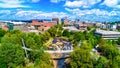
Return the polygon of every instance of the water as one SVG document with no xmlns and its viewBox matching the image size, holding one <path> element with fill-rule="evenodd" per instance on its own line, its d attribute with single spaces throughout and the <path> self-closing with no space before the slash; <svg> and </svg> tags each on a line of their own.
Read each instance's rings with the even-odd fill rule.
<svg viewBox="0 0 120 68">
<path fill-rule="evenodd" d="M 64 63 L 65 59 L 61 59 L 59 60 L 58 61 L 58 68 L 65 68 L 65 61 Z M 62 58 L 66 57 L 64 56 L 68 54 L 63 54 L 64 55 L 60 58 Z"/>
<path fill-rule="evenodd" d="M 57 43 L 57 39 L 61 42 L 63 43 L 63 46 L 62 49 L 58 45 L 56 45 L 57 50 L 72 50 L 73 48 L 71 45 L 70 42 L 61 40 L 59 38 L 54 38 L 54 40 L 53 40 L 53 44 L 56 44 Z M 58 68 L 65 68 L 65 58 L 64 57 L 66 57 L 66 55 L 68 55 L 68 54 L 63 54 L 63 56 L 61 57 L 62 59 L 60 59 L 58 60 L 58 64 L 57 64 Z M 65 42 L 65 43 L 64 43 Z M 64 58 L 64 59 L 63 59 Z"/>
</svg>

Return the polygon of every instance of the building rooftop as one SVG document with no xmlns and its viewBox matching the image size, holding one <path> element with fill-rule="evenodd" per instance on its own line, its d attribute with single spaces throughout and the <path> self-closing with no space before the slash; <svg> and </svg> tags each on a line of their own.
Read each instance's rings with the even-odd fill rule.
<svg viewBox="0 0 120 68">
<path fill-rule="evenodd" d="M 120 34 L 120 32 L 115 31 L 111 31 L 103 30 L 99 30 L 97 29 L 95 33 L 102 34 Z"/>
<path fill-rule="evenodd" d="M 67 26 L 69 27 L 64 27 L 62 28 L 67 29 L 71 31 L 80 31 L 78 29 L 72 26 Z"/>
<path fill-rule="evenodd" d="M 10 23 L 17 24 L 25 24 L 25 22 L 12 22 Z"/>
<path fill-rule="evenodd" d="M 84 25 L 82 22 L 78 22 L 78 25 L 81 26 L 87 26 L 86 22 Z"/>
<path fill-rule="evenodd" d="M 32 21 L 32 25 L 34 26 L 35 25 L 39 25 L 47 27 L 51 27 L 55 24 L 51 22 L 45 23 L 47 22 L 39 22 L 35 20 L 36 21 Z"/>
</svg>

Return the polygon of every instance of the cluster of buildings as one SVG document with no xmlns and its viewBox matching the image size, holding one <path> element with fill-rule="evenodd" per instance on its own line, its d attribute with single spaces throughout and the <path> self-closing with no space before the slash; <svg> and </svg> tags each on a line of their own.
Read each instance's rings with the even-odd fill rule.
<svg viewBox="0 0 120 68">
<path fill-rule="evenodd" d="M 61 21 L 59 18 L 53 18 L 50 20 L 41 20 L 43 21 L 39 20 L 41 21 L 37 20 L 33 20 L 30 22 L 14 21 L 0 21 L 0 28 L 1 28 L 7 31 L 8 30 L 20 30 L 25 32 L 30 30 L 34 31 L 32 30 L 37 30 L 42 31 L 42 30 L 46 31 L 47 30 L 51 27 L 62 22 Z M 32 22 L 32 23 L 31 24 L 31 22 Z"/>
<path fill-rule="evenodd" d="M 100 26 L 101 29 L 107 30 L 116 31 L 119 27 L 120 29 L 120 24 L 116 23 L 102 23 Z"/>
<path fill-rule="evenodd" d="M 6 23 L 1 23 L 0 26 L 0 28 L 4 29 L 5 31 L 9 30 L 9 29 Z"/>
<path fill-rule="evenodd" d="M 1 28 L 7 31 L 10 30 L 25 30 L 23 29 L 26 23 L 24 22 L 17 22 L 7 21 L 3 21 L 1 22 L 0 23 L 0 28 Z"/>
<path fill-rule="evenodd" d="M 53 26 L 59 24 L 64 23 L 64 27 L 62 28 L 70 30 L 71 32 L 71 30 L 76 31 L 86 30 L 88 26 L 96 26 L 100 27 L 101 24 L 97 23 L 87 23 L 89 22 L 85 23 L 77 20 L 74 21 L 68 20 L 66 16 L 65 18 L 59 19 L 61 18 L 54 18 L 47 20 L 48 19 L 42 20 L 32 20 L 30 23 L 26 22 L 22 22 L 8 21 L 3 21 L 3 23 L 0 23 L 0 27 L 4 29 L 5 30 L 20 30 L 24 32 L 37 32 L 38 33 L 42 31 L 46 31 Z"/>
<path fill-rule="evenodd" d="M 66 29 L 68 29 L 70 31 L 82 31 L 87 30 L 88 25 L 89 26 L 94 27 L 94 26 L 98 27 L 98 28 L 95 33 L 95 35 L 99 35 L 106 39 L 118 39 L 119 36 L 120 38 L 120 32 L 117 32 L 118 28 L 120 28 L 120 24 L 116 23 L 94 23 L 86 22 L 82 22 L 78 20 L 72 21 L 68 20 L 66 16 L 64 19 L 57 18 L 53 18 L 49 20 L 32 20 L 32 21 L 28 23 L 29 22 L 23 22 L 7 21 L 0 21 L 0 28 L 1 28 L 7 31 L 8 30 L 20 30 L 24 32 L 33 32 L 37 33 L 41 32 L 46 31 L 55 25 L 59 24 L 64 23 L 64 24 L 63 28 Z"/>
<path fill-rule="evenodd" d="M 33 20 L 32 23 L 32 28 L 33 26 L 35 30 L 36 29 L 40 31 L 46 31 L 47 30 L 56 24 L 57 23 L 51 22 L 40 22 L 37 20 Z"/>
</svg>

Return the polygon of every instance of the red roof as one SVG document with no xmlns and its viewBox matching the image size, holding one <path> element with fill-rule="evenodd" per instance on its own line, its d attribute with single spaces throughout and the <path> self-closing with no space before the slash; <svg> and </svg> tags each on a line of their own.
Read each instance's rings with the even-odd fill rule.
<svg viewBox="0 0 120 68">
<path fill-rule="evenodd" d="M 43 26 L 46 27 L 51 27 L 55 24 L 51 23 L 44 23 Z"/>
<path fill-rule="evenodd" d="M 33 20 L 32 23 L 33 27 L 35 25 L 39 25 L 39 22 L 37 20 Z"/>
<path fill-rule="evenodd" d="M 45 31 L 46 31 L 51 27 L 38 27 L 39 32 L 40 31 L 44 30 Z"/>
<path fill-rule="evenodd" d="M 32 23 L 33 26 L 38 25 L 46 27 L 52 27 L 54 24 L 50 22 L 51 23 L 47 22 L 49 23 L 41 22 L 36 21 L 38 20 L 33 20 Z"/>
</svg>

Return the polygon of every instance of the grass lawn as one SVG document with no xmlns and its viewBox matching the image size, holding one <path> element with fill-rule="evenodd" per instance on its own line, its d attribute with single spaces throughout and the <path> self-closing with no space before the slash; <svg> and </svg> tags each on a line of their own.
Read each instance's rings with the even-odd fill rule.
<svg viewBox="0 0 120 68">
<path fill-rule="evenodd" d="M 63 37 L 59 37 L 65 40 L 69 40 L 67 39 L 69 38 L 65 37 L 61 36 Z"/>
<path fill-rule="evenodd" d="M 45 43 L 43 44 L 47 46 L 48 46 L 52 44 L 53 38 L 51 38 Z"/>
</svg>

